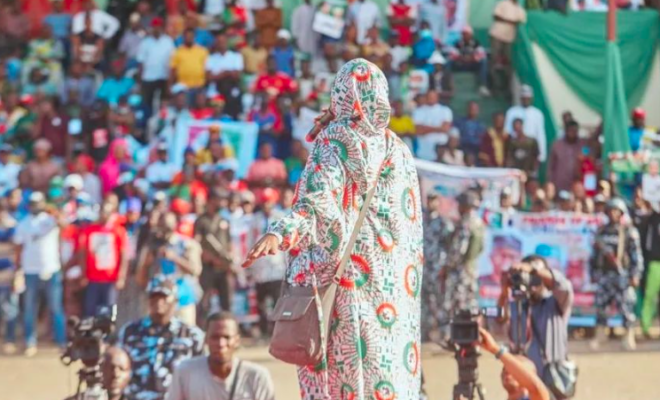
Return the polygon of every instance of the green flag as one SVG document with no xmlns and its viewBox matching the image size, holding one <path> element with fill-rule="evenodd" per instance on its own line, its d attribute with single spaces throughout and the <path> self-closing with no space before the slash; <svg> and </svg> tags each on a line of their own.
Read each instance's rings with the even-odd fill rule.
<svg viewBox="0 0 660 400">
<path fill-rule="evenodd" d="M 617 42 L 607 42 L 606 55 L 605 103 L 603 112 L 604 128 L 604 149 L 603 153 L 604 161 L 606 161 L 609 154 L 613 152 L 630 152 L 630 143 L 628 137 L 628 112 L 621 63 L 619 48 Z"/>
</svg>

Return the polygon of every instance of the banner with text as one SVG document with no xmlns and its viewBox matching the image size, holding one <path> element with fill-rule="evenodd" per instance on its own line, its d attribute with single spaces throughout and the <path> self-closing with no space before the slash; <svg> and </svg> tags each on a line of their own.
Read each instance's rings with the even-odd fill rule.
<svg viewBox="0 0 660 400">
<path fill-rule="evenodd" d="M 425 206 L 428 195 L 433 194 L 437 195 L 440 200 L 441 213 L 456 218 L 458 214 L 455 198 L 464 191 L 471 188 L 479 187 L 482 193 L 483 200 L 482 204 L 483 208 L 495 209 L 499 207 L 499 199 L 502 192 L 505 188 L 509 188 L 514 204 L 518 203 L 520 196 L 520 179 L 523 173 L 517 169 L 464 167 L 453 166 L 415 159 L 416 165 L 420 181 L 422 199 Z"/>
</svg>

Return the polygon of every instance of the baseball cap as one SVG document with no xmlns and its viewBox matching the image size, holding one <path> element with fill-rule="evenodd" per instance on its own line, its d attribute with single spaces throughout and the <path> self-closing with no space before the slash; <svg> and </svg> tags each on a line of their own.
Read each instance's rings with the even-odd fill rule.
<svg viewBox="0 0 660 400">
<path fill-rule="evenodd" d="M 597 194 L 593 199 L 595 204 L 602 204 L 608 202 L 603 194 Z"/>
<path fill-rule="evenodd" d="M 163 25 L 163 19 L 159 17 L 154 17 L 152 20 L 150 25 L 153 27 L 162 27 Z"/>
<path fill-rule="evenodd" d="M 40 149 L 48 151 L 50 151 L 52 148 L 51 142 L 44 138 L 39 138 L 41 139 L 36 140 L 33 146 L 34 149 Z"/>
<path fill-rule="evenodd" d="M 2 143 L 4 144 L 0 145 L 0 152 L 11 152 L 13 151 L 13 147 L 11 144 L 7 143 Z"/>
<path fill-rule="evenodd" d="M 439 52 L 438 51 L 434 51 L 430 58 L 428 59 L 428 63 L 434 65 L 438 64 L 442 65 L 446 64 L 446 60 L 443 55 Z"/>
<path fill-rule="evenodd" d="M 158 151 L 167 151 L 168 149 L 168 145 L 166 142 L 162 141 L 158 143 L 156 147 Z"/>
<path fill-rule="evenodd" d="M 133 12 L 131 15 L 130 13 L 129 22 L 134 23 L 136 23 L 140 21 L 140 14 L 136 12 Z M 153 20 L 152 23 L 153 25 Z"/>
<path fill-rule="evenodd" d="M 189 88 L 185 85 L 181 83 L 177 83 L 171 87 L 171 92 L 174 96 L 175 95 L 185 92 Z"/>
<path fill-rule="evenodd" d="M 632 118 L 635 119 L 640 118 L 644 118 L 646 117 L 646 113 L 645 110 L 639 107 L 636 107 L 632 112 Z"/>
<path fill-rule="evenodd" d="M 118 184 L 121 185 L 129 183 L 133 181 L 134 177 L 132 172 L 128 171 L 124 172 L 119 176 Z"/>
<path fill-rule="evenodd" d="M 216 105 L 224 104 L 226 102 L 224 96 L 223 96 L 219 94 L 212 96 L 210 99 L 211 104 Z"/>
<path fill-rule="evenodd" d="M 43 193 L 41 192 L 34 192 L 30 194 L 29 198 L 29 202 L 32 203 L 40 203 L 45 201 L 45 197 Z"/>
<path fill-rule="evenodd" d="M 66 188 L 73 188 L 77 190 L 82 190 L 84 185 L 84 182 L 82 177 L 78 174 L 70 174 L 64 179 L 63 186 Z"/>
<path fill-rule="evenodd" d="M 449 137 L 454 138 L 460 138 L 460 132 L 458 128 L 456 127 L 451 127 L 449 131 Z"/>
<path fill-rule="evenodd" d="M 156 201 L 160 201 L 159 202 L 167 200 L 167 194 L 163 191 L 159 191 L 155 193 L 153 198 L 155 202 Z"/>
<path fill-rule="evenodd" d="M 288 30 L 284 29 L 280 29 L 277 33 L 277 38 L 280 39 L 290 40 L 291 38 L 291 34 Z"/>
<path fill-rule="evenodd" d="M 522 85 L 520 95 L 521 93 L 521 97 L 526 98 L 532 98 L 534 94 L 532 87 L 528 85 Z"/>
<path fill-rule="evenodd" d="M 608 201 L 606 207 L 608 210 L 612 209 L 616 209 L 620 210 L 623 214 L 627 213 L 627 208 L 626 204 L 622 199 L 618 198 L 613 198 Z"/>
<path fill-rule="evenodd" d="M 560 192 L 559 190 L 558 197 L 559 199 L 565 201 L 569 201 L 573 200 L 573 194 L 570 192 L 566 190 L 561 190 Z"/>
<path fill-rule="evenodd" d="M 176 285 L 172 280 L 165 276 L 160 274 L 153 277 L 149 282 L 147 288 L 147 292 L 149 295 L 156 294 L 162 294 L 166 296 L 177 296 L 177 289 Z"/>
</svg>

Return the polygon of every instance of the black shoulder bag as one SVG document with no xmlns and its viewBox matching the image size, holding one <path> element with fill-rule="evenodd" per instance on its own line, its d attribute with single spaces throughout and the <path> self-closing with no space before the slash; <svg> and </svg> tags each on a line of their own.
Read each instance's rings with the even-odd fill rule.
<svg viewBox="0 0 660 400">
<path fill-rule="evenodd" d="M 573 361 L 568 359 L 555 361 L 549 361 L 545 349 L 545 345 L 542 341 L 536 325 L 531 317 L 531 308 L 530 311 L 530 324 L 532 328 L 533 334 L 539 344 L 539 347 L 544 364 L 543 371 L 538 371 L 545 385 L 556 400 L 562 400 L 569 399 L 575 396 L 576 390 L 578 371 L 577 364 Z M 551 318 L 552 330 L 552 353 L 555 354 L 554 327 L 554 317 Z"/>
<path fill-rule="evenodd" d="M 238 364 L 236 370 L 234 374 L 234 378 L 232 384 L 229 397 L 229 400 L 233 400 L 236 391 L 239 378 L 239 374 L 241 367 L 242 363 L 242 359 Z"/>
</svg>

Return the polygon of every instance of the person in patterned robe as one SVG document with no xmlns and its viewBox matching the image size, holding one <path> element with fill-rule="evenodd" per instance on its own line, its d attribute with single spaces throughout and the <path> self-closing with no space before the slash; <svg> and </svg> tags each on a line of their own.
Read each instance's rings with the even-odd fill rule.
<svg viewBox="0 0 660 400">
<path fill-rule="evenodd" d="M 302 400 L 379 399 L 418 400 L 420 396 L 420 295 L 422 279 L 423 247 L 422 219 L 418 179 L 413 157 L 405 144 L 387 129 L 391 109 L 388 99 L 388 83 L 382 71 L 365 59 L 355 59 L 345 64 L 338 73 L 331 92 L 331 107 L 326 115 L 332 117 L 315 139 L 314 148 L 296 190 L 296 200 L 291 212 L 273 225 L 247 256 L 246 267 L 256 258 L 281 250 L 288 253 L 287 279 L 292 285 L 321 286 L 329 284 L 338 266 L 356 221 L 366 193 L 377 181 L 377 189 L 339 286 L 325 360 L 317 365 L 301 366 L 298 372 Z"/>
<path fill-rule="evenodd" d="M 441 330 L 441 342 L 449 338 L 449 322 L 453 314 L 458 310 L 471 309 L 477 308 L 477 260 L 484 248 L 484 225 L 475 211 L 479 204 L 479 197 L 473 190 L 468 190 L 457 197 L 460 217 L 450 238 L 446 263 L 442 267 L 440 274 L 441 278 L 444 282 L 443 300 L 441 314 L 442 325 Z"/>
</svg>

